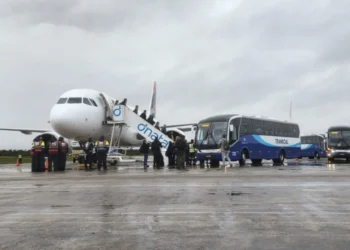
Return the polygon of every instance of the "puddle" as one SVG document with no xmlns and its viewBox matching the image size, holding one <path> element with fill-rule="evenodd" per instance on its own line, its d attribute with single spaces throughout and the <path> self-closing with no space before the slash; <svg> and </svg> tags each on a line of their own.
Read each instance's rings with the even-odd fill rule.
<svg viewBox="0 0 350 250">
<path fill-rule="evenodd" d="M 115 209 L 115 205 L 102 205 L 103 208 L 108 209 Z"/>
<path fill-rule="evenodd" d="M 228 195 L 235 196 L 239 196 L 245 194 L 241 192 L 230 192 L 232 193 L 228 193 Z"/>
</svg>

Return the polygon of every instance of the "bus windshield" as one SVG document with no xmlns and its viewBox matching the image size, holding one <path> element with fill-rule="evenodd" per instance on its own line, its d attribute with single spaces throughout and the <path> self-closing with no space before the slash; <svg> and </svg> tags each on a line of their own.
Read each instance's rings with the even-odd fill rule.
<svg viewBox="0 0 350 250">
<path fill-rule="evenodd" d="M 350 148 L 350 131 L 330 131 L 328 137 L 328 146 L 338 148 Z"/>
<path fill-rule="evenodd" d="M 220 140 L 225 133 L 226 136 L 227 132 L 227 122 L 213 122 L 211 123 L 207 123 L 199 124 L 198 127 L 196 139 L 196 144 L 199 145 L 218 145 Z"/>
</svg>

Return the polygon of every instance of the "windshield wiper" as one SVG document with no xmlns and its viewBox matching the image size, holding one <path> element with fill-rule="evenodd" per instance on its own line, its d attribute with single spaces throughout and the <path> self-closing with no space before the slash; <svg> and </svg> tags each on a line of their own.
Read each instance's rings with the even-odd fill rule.
<svg viewBox="0 0 350 250">
<path fill-rule="evenodd" d="M 200 146 L 202 146 L 205 140 L 207 140 L 209 133 L 210 129 L 209 128 L 205 136 L 202 141 L 199 145 Z"/>
<path fill-rule="evenodd" d="M 338 145 L 340 142 L 344 142 L 347 147 L 349 147 L 349 146 L 345 140 L 343 139 L 345 138 L 341 138 L 335 143 L 335 147 L 338 147 L 338 146 Z M 339 146 L 340 148 L 341 147 L 343 146 Z"/>
</svg>

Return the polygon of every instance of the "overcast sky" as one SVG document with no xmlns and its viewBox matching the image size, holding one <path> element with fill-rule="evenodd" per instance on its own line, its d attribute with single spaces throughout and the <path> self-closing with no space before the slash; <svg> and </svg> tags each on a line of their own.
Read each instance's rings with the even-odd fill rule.
<svg viewBox="0 0 350 250">
<path fill-rule="evenodd" d="M 242 1 L 208 0 L 142 0 L 134 1 L 98 0 L 1 0 L 0 5 L 0 60 L 1 110 L 0 127 L 51 129 L 48 123 L 50 110 L 63 92 L 75 88 L 93 88 L 120 99 L 127 96 L 129 105 L 137 104 L 146 109 L 150 98 L 153 80 L 158 82 L 157 116 L 161 123 L 172 124 L 197 121 L 208 116 L 225 113 L 239 113 L 270 116 L 284 120 L 289 118 L 289 104 L 293 100 L 293 120 L 299 123 L 302 134 L 326 131 L 328 126 L 338 124 L 350 124 L 350 101 L 349 97 L 350 87 L 349 61 L 350 57 L 350 1 L 304 0 L 246 0 Z M 28 148 L 34 136 L 13 132 L 0 131 L 0 148 Z"/>
</svg>

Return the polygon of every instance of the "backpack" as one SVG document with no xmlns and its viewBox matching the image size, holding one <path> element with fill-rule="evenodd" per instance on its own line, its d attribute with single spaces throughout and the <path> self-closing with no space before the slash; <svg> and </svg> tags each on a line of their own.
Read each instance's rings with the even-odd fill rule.
<svg viewBox="0 0 350 250">
<path fill-rule="evenodd" d="M 229 144 L 227 140 L 225 140 L 223 141 L 224 145 L 224 149 L 226 150 L 229 150 L 230 148 Z"/>
</svg>

